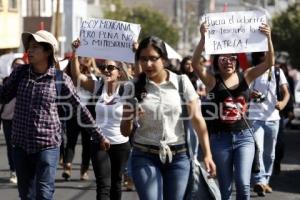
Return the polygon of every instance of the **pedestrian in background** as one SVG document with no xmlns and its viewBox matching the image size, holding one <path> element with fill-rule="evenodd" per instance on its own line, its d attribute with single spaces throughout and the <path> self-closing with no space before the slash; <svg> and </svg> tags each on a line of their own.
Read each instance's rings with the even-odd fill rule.
<svg viewBox="0 0 300 200">
<path fill-rule="evenodd" d="M 74 86 L 69 76 L 64 73 L 62 77 L 61 92 L 60 97 L 57 96 L 55 79 L 57 71 L 55 68 L 56 60 L 54 55 L 57 50 L 58 44 L 54 36 L 50 33 L 44 30 L 40 30 L 35 33 L 22 33 L 22 40 L 25 50 L 28 51 L 29 65 L 24 65 L 17 68 L 13 71 L 5 83 L 0 88 L 0 99 L 1 103 L 7 103 L 16 96 L 16 103 L 14 116 L 12 126 L 12 135 L 11 140 L 14 147 L 13 152 L 18 182 L 18 188 L 20 199 L 47 199 L 52 200 L 55 188 L 55 177 L 59 156 L 62 129 L 57 106 L 56 99 L 63 97 L 62 99 L 71 106 L 73 110 L 82 121 L 91 126 L 88 129 L 94 140 L 99 142 L 99 147 L 105 149 L 109 149 L 109 142 L 102 134 L 99 128 L 95 126 L 95 123 L 87 109 L 81 106 L 79 99 Z"/>
<path fill-rule="evenodd" d="M 194 70 L 192 66 L 192 58 L 191 56 L 187 56 L 183 58 L 180 64 L 180 72 L 187 75 L 192 83 L 193 86 L 200 98 L 201 99 L 205 97 L 206 95 L 206 90 L 205 86 L 199 78 L 197 74 Z M 205 61 L 205 59 L 202 55 L 202 58 L 200 62 L 202 65 Z"/>
<path fill-rule="evenodd" d="M 262 24 L 258 29 L 268 37 L 268 51 L 265 61 L 254 68 L 248 68 L 243 74 L 238 71 L 239 66 L 236 54 L 216 54 L 213 58 L 213 66 L 215 74 L 208 72 L 200 63 L 201 55 L 204 49 L 205 40 L 210 39 L 205 37 L 205 33 L 209 30 L 205 22 L 201 24 L 200 30 L 201 38 L 198 45 L 195 50 L 192 61 L 192 66 L 206 86 L 207 90 L 212 102 L 217 106 L 216 117 L 212 122 L 213 126 L 210 127 L 210 139 L 214 161 L 216 162 L 217 170 L 217 175 L 222 196 L 222 200 L 226 200 L 231 199 L 233 177 L 235 179 L 237 196 L 237 199 L 250 199 L 250 189 L 251 167 L 253 162 L 255 146 L 254 145 L 254 140 L 249 122 L 246 118 L 247 109 L 249 98 L 249 87 L 250 83 L 274 65 L 274 53 L 271 38 L 271 32 L 270 27 L 266 24 Z"/>
<path fill-rule="evenodd" d="M 7 154 L 8 162 L 10 170 L 10 176 L 9 181 L 12 183 L 17 183 L 17 179 L 15 170 L 15 166 L 13 158 L 12 146 L 11 142 L 12 126 L 12 121 L 14 113 L 16 98 L 13 98 L 9 103 L 5 104 L 2 105 L 0 113 L 2 125 L 3 127 L 3 131 L 5 138 L 7 149 Z M 12 71 L 17 67 L 20 65 L 26 64 L 22 58 L 15 58 L 12 63 L 11 66 Z M 7 76 L 5 79 L 4 77 L 3 83 L 7 80 Z"/>
<path fill-rule="evenodd" d="M 121 124 L 121 131 L 123 135 L 128 136 L 132 133 L 135 119 L 140 126 L 134 131 L 132 142 L 133 147 L 131 160 L 132 174 L 135 186 L 140 199 L 160 199 L 179 200 L 184 198 L 190 172 L 190 161 L 187 152 L 183 122 L 180 118 L 182 112 L 180 95 L 178 90 L 179 88 L 178 76 L 165 68 L 169 66 L 167 53 L 165 45 L 163 41 L 157 37 L 151 36 L 142 40 L 139 45 L 135 55 L 136 62 L 141 66 L 142 72 L 138 77 L 134 85 L 133 94 L 134 98 L 130 97 L 130 84 L 126 87 L 126 91 L 125 95 L 129 95 L 128 101 L 132 103 L 137 99 L 139 102 L 139 118 L 134 117 L 135 109 L 131 109 L 129 104 L 124 105 L 123 114 L 123 118 Z M 200 107 L 198 102 L 199 98 L 187 76 L 182 75 L 183 95 L 186 101 L 188 111 L 200 141 L 203 152 L 205 165 L 210 174 L 215 176 L 215 166 L 211 156 L 207 131 L 205 123 L 200 111 Z"/>
<path fill-rule="evenodd" d="M 287 105 L 289 98 L 288 84 L 285 76 L 283 72 L 280 68 L 276 68 L 273 65 L 269 70 L 254 80 L 251 86 L 251 100 L 249 110 L 249 119 L 253 121 L 252 125 L 254 129 L 254 133 L 255 139 L 260 149 L 260 173 L 253 173 L 253 190 L 260 196 L 265 196 L 265 193 L 271 193 L 272 189 L 269 184 L 272 173 L 274 160 L 275 160 L 275 149 L 280 121 L 280 116 L 279 112 Z M 265 52 L 256 52 L 251 54 L 253 66 L 258 66 L 265 61 L 266 57 Z"/>
<path fill-rule="evenodd" d="M 89 180 L 88 170 L 89 168 L 91 155 L 90 150 L 90 137 L 85 128 L 81 126 L 77 119 L 76 115 L 73 115 L 73 117 L 66 121 L 66 145 L 64 149 L 64 170 L 61 176 L 67 180 L 71 177 L 72 167 L 72 163 L 79 134 L 81 135 L 81 140 L 82 150 L 81 157 L 80 176 L 80 180 Z M 81 57 L 79 58 L 80 68 L 80 72 L 88 77 L 86 78 L 93 80 L 97 80 L 97 79 L 94 73 L 96 67 L 95 58 Z M 73 81 L 74 85 L 78 85 L 77 90 L 78 88 L 78 94 L 80 98 L 81 104 L 89 108 L 89 102 L 92 97 L 92 93 L 90 91 L 86 90 L 78 84 L 78 80 L 70 74 Z M 89 112 L 93 113 L 92 111 Z"/>
<path fill-rule="evenodd" d="M 284 109 L 280 111 L 280 122 L 275 151 L 275 158 L 274 162 L 273 173 L 278 175 L 281 171 L 281 163 L 283 158 L 285 154 L 286 149 L 284 133 L 291 125 L 291 121 L 295 118 L 294 113 L 294 109 L 295 97 L 294 93 L 295 87 L 294 79 L 289 75 L 288 70 L 287 63 L 277 63 L 277 67 L 281 68 L 284 73 L 288 83 L 288 87 L 290 95 L 290 97 L 287 104 L 284 108 Z"/>
</svg>

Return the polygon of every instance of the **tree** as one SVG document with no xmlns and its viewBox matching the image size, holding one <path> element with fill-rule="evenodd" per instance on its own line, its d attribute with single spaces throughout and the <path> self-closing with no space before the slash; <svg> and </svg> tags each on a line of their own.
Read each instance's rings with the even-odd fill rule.
<svg viewBox="0 0 300 200">
<path fill-rule="evenodd" d="M 179 35 L 178 31 L 175 26 L 169 23 L 167 17 L 157 11 L 151 10 L 146 7 L 136 7 L 131 9 L 129 8 L 125 8 L 120 0 L 113 0 L 116 9 L 114 11 L 108 10 L 104 13 L 104 17 L 108 19 L 112 19 L 124 21 L 128 22 L 133 23 L 141 24 L 141 32 L 139 38 L 141 39 L 147 36 L 152 35 L 158 36 L 172 46 L 176 46 L 179 39 Z M 109 1 L 112 2 L 112 0 Z"/>
<path fill-rule="evenodd" d="M 275 51 L 286 51 L 289 53 L 291 61 L 292 66 L 296 68 L 300 69 L 300 58 L 299 54 L 300 50 L 300 14 L 300 5 L 299 3 L 295 3 L 294 5 L 289 6 L 287 10 L 274 17 L 272 20 L 273 27 L 272 30 L 272 38 L 274 45 Z"/>
</svg>

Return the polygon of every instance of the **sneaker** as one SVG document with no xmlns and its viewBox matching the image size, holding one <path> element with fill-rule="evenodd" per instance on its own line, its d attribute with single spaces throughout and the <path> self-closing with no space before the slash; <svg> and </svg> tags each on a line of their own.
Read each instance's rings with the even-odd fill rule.
<svg viewBox="0 0 300 200">
<path fill-rule="evenodd" d="M 89 180 L 89 177 L 88 172 L 89 166 L 81 165 L 80 174 L 80 180 L 87 181 L 85 180 Z"/>
<path fill-rule="evenodd" d="M 265 196 L 266 191 L 265 190 L 265 186 L 262 184 L 255 184 L 253 188 L 253 191 L 257 193 L 258 196 Z"/>
<path fill-rule="evenodd" d="M 17 177 L 15 172 L 11 172 L 10 174 L 10 178 L 9 179 L 10 183 L 18 184 L 17 183 Z"/>
<path fill-rule="evenodd" d="M 64 170 L 62 174 L 62 177 L 67 181 L 70 179 L 71 175 L 71 170 L 72 166 L 71 168 L 71 163 L 68 163 L 64 165 Z"/>
<path fill-rule="evenodd" d="M 85 181 L 89 180 L 89 176 L 87 171 L 85 172 L 81 172 L 80 179 L 81 180 Z"/>
<path fill-rule="evenodd" d="M 264 186 L 265 188 L 265 192 L 268 193 L 272 193 L 273 189 L 272 191 L 272 186 L 271 188 L 269 184 L 268 184 Z"/>
<path fill-rule="evenodd" d="M 124 176 L 123 180 L 125 189 L 127 191 L 133 191 L 134 189 L 134 184 L 132 178 L 130 176 L 129 177 L 127 173 L 125 173 Z"/>
</svg>

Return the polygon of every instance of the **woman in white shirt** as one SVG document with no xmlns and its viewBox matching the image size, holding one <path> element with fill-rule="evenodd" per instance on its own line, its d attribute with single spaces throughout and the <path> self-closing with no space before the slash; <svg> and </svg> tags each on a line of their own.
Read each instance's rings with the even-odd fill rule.
<svg viewBox="0 0 300 200">
<path fill-rule="evenodd" d="M 131 147 L 128 138 L 123 136 L 120 131 L 120 126 L 123 110 L 123 105 L 120 98 L 123 89 L 121 85 L 122 81 L 128 80 L 128 75 L 126 71 L 126 66 L 120 62 L 109 60 L 104 60 L 103 64 L 98 66 L 103 77 L 96 81 L 87 78 L 84 74 L 80 73 L 78 59 L 73 59 L 71 72 L 74 77 L 76 77 L 82 87 L 87 90 L 94 93 L 96 97 L 96 103 L 95 107 L 96 115 L 96 123 L 101 129 L 110 142 L 111 144 L 110 149 L 106 152 L 99 149 L 98 145 L 92 145 L 91 155 L 97 186 L 97 199 L 102 199 L 121 200 L 121 191 L 122 171 L 127 161 Z M 79 46 L 79 40 L 77 40 L 72 43 L 75 48 Z"/>
<path fill-rule="evenodd" d="M 136 52 L 136 62 L 142 67 L 142 72 L 135 82 L 134 95 L 139 103 L 138 113 L 139 117 L 137 121 L 140 126 L 136 130 L 133 137 L 133 149 L 131 162 L 133 179 L 140 199 L 183 199 L 188 181 L 190 167 L 190 163 L 185 142 L 185 134 L 182 120 L 180 119 L 181 113 L 181 99 L 179 93 L 178 76 L 165 68 L 169 64 L 165 45 L 163 41 L 156 37 L 151 36 L 142 40 Z M 198 96 L 187 76 L 182 76 L 183 93 L 190 116 L 202 147 L 205 165 L 208 171 L 213 175 L 215 174 L 215 167 L 210 150 L 207 129 L 199 108 Z M 123 135 L 130 135 L 132 131 L 135 117 L 134 110 L 128 104 L 124 106 L 124 111 L 121 126 L 121 131 Z"/>
</svg>

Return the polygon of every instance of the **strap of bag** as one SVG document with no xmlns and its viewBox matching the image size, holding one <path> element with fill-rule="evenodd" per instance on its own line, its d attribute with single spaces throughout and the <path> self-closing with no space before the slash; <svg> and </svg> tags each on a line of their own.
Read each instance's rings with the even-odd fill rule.
<svg viewBox="0 0 300 200">
<path fill-rule="evenodd" d="M 55 81 L 56 93 L 59 98 L 61 94 L 61 93 L 63 78 L 63 72 L 60 70 L 55 70 Z M 57 99 L 60 101 L 60 98 Z"/>
<path fill-rule="evenodd" d="M 191 126 L 189 126 L 190 121 L 186 120 L 188 116 L 187 106 L 186 106 L 185 102 L 186 102 L 184 97 L 183 94 L 183 86 L 182 77 L 181 75 L 177 75 L 178 82 L 179 88 L 179 94 L 181 98 L 182 104 L 182 112 L 181 116 L 183 120 L 184 130 L 186 134 L 185 133 L 185 137 L 187 145 L 188 151 L 191 160 L 194 156 L 194 154 L 191 143 L 191 129 L 190 131 Z"/>
<path fill-rule="evenodd" d="M 64 118 L 66 117 L 67 113 L 67 108 L 59 103 L 61 103 L 61 95 L 63 80 L 63 72 L 61 70 L 55 69 L 55 79 L 54 77 L 55 82 L 56 94 L 57 95 L 56 102 L 58 109 L 60 120 L 62 125 L 63 131 L 66 129 L 66 120 Z"/>
<path fill-rule="evenodd" d="M 280 80 L 280 69 L 279 67 L 275 67 L 275 74 L 276 86 L 276 90 L 277 100 L 281 100 L 282 98 L 280 91 L 279 85 L 280 86 L 279 84 Z"/>
</svg>

